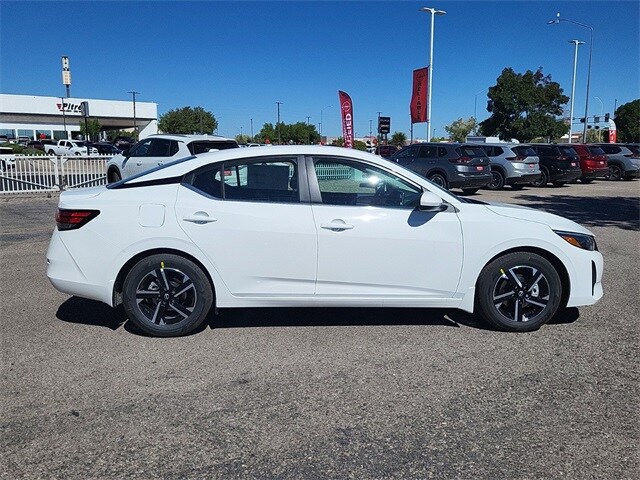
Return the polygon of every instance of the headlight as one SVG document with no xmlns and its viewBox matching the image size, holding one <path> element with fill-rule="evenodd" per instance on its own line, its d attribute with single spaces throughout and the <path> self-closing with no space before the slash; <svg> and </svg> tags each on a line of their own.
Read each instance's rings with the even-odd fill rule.
<svg viewBox="0 0 640 480">
<path fill-rule="evenodd" d="M 572 245 L 579 248 L 591 251 L 597 250 L 597 245 L 594 237 L 590 235 L 561 231 L 553 231 L 566 241 Z"/>
</svg>

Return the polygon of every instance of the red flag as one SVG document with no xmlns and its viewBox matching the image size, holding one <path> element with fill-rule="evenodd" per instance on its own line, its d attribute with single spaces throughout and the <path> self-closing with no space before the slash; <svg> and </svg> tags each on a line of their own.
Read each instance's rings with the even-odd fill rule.
<svg viewBox="0 0 640 480">
<path fill-rule="evenodd" d="M 413 71 L 413 91 L 410 105 L 411 119 L 411 123 L 420 123 L 428 121 L 427 114 L 428 73 L 428 67 L 424 67 Z"/>
<path fill-rule="evenodd" d="M 344 146 L 347 148 L 353 148 L 354 139 L 353 122 L 353 106 L 352 101 L 349 95 L 343 91 L 339 91 L 339 98 L 342 120 L 343 135 L 344 141 Z"/>
</svg>

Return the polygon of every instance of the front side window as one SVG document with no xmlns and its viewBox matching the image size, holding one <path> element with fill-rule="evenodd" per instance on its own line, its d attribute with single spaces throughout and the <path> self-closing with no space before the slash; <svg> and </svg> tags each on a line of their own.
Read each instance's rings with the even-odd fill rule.
<svg viewBox="0 0 640 480">
<path fill-rule="evenodd" d="M 148 152 L 149 152 L 152 140 L 151 139 L 147 139 L 139 142 L 130 149 L 129 156 L 134 157 L 139 157 L 148 156 Z"/>
<path fill-rule="evenodd" d="M 399 152 L 395 155 L 394 159 L 400 163 L 406 163 L 414 159 L 416 156 L 418 149 L 417 147 L 411 147 L 403 150 Z"/>
<path fill-rule="evenodd" d="M 147 152 L 145 156 L 156 157 L 170 157 L 174 155 L 178 152 L 179 147 L 177 141 L 170 140 L 166 139 L 152 139 Z"/>
<path fill-rule="evenodd" d="M 318 159 L 314 161 L 314 166 L 322 201 L 326 205 L 375 206 L 412 209 L 418 206 L 422 190 L 418 187 L 391 173 L 377 167 L 356 161 L 340 159 Z"/>
<path fill-rule="evenodd" d="M 198 171 L 191 175 L 187 180 L 193 187 L 206 194 L 213 197 L 227 200 L 284 203 L 299 203 L 299 197 L 297 163 L 295 158 L 273 158 L 269 159 L 257 159 L 237 161 L 215 165 Z"/>
</svg>

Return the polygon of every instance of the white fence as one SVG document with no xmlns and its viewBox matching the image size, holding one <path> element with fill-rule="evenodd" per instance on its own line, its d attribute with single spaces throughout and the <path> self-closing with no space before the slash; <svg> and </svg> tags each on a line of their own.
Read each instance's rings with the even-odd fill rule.
<svg viewBox="0 0 640 480">
<path fill-rule="evenodd" d="M 77 156 L 71 157 L 43 156 L 31 156 L 15 155 L 9 160 L 3 159 L 0 169 L 0 195 L 5 194 L 51 192 L 57 192 L 67 189 L 88 187 L 106 184 L 106 164 L 112 155 Z"/>
</svg>

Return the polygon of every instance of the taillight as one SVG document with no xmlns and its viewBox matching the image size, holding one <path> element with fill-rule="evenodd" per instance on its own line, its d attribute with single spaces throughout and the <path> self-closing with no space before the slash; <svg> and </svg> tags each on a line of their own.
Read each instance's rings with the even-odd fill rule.
<svg viewBox="0 0 640 480">
<path fill-rule="evenodd" d="M 522 155 L 518 155 L 514 157 L 506 157 L 506 160 L 514 162 L 521 162 L 525 160 L 526 158 L 527 157 Z"/>
<path fill-rule="evenodd" d="M 67 230 L 79 229 L 101 213 L 97 210 L 82 210 L 62 209 L 58 209 L 55 217 L 58 230 L 62 231 Z"/>
<path fill-rule="evenodd" d="M 472 161 L 472 157 L 462 156 L 461 157 L 449 159 L 449 162 L 454 163 L 469 163 Z"/>
</svg>

